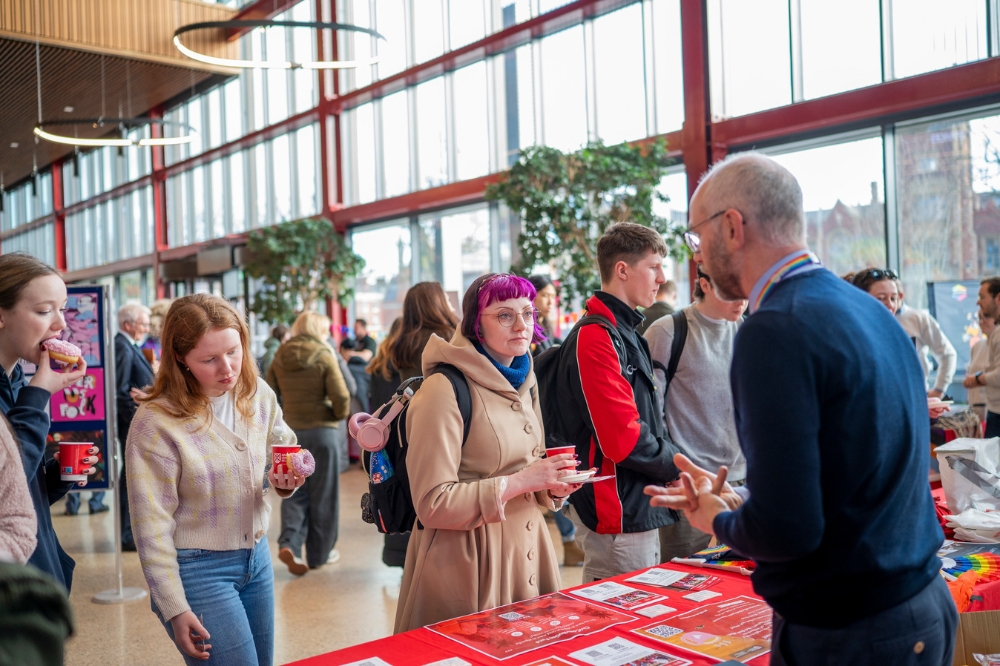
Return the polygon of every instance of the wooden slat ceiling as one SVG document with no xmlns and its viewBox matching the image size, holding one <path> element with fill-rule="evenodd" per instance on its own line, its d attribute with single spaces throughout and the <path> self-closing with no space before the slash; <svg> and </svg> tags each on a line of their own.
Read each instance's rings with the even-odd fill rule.
<svg viewBox="0 0 1000 666">
<path fill-rule="evenodd" d="M 32 174 L 34 157 L 40 170 L 56 160 L 73 152 L 72 147 L 41 140 L 36 144 L 33 132 L 38 116 L 35 44 L 0 38 L 0 172 L 7 187 Z M 104 55 L 105 115 L 116 119 L 120 107 L 123 114 L 144 115 L 151 109 L 218 75 L 203 71 Z M 95 118 L 102 116 L 101 54 L 41 45 L 40 50 L 42 93 L 42 114 L 44 119 Z M 78 137 L 96 137 L 115 131 L 115 126 L 111 124 L 95 130 L 89 126 L 77 126 Z M 52 132 L 72 135 L 74 127 L 53 125 Z M 74 107 L 72 113 L 63 112 L 66 106 Z"/>
<path fill-rule="evenodd" d="M 31 175 L 34 160 L 40 170 L 74 150 L 70 147 L 45 141 L 36 142 L 32 130 L 38 118 L 35 42 L 40 48 L 43 119 L 96 118 L 102 115 L 102 53 L 104 65 L 104 116 L 139 116 L 197 86 L 235 73 L 231 70 L 209 66 L 188 59 L 172 45 L 172 32 L 179 26 L 202 21 L 231 19 L 237 12 L 229 7 L 195 0 L 0 0 L 0 172 L 7 187 Z M 238 57 L 238 44 L 227 41 L 223 30 L 204 30 L 186 35 L 185 43 L 198 51 L 217 56 Z M 82 125 L 76 127 L 78 137 L 95 137 L 115 130 L 114 123 L 97 129 Z M 74 127 L 52 126 L 51 132 L 73 135 Z M 74 107 L 72 113 L 63 112 L 66 106 Z"/>
</svg>

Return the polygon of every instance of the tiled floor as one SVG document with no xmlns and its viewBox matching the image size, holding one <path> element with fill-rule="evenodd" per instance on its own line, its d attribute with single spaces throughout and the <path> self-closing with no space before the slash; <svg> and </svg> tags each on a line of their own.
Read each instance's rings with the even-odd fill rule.
<svg viewBox="0 0 1000 666">
<path fill-rule="evenodd" d="M 360 498 L 366 488 L 366 475 L 355 467 L 341 476 L 341 532 L 338 544 L 341 560 L 297 579 L 275 558 L 275 663 L 281 664 L 383 637 L 391 633 L 402 569 L 386 567 L 381 561 L 382 535 L 360 519 Z M 53 521 L 63 547 L 77 562 L 71 599 L 77 623 L 77 634 L 67 643 L 66 662 L 69 666 L 126 665 L 130 666 L 183 664 L 178 652 L 151 610 L 148 598 L 126 605 L 96 605 L 90 600 L 96 593 L 116 587 L 113 547 L 113 512 L 89 516 L 83 501 L 78 517 L 64 516 L 62 502 L 52 507 Z M 136 553 L 123 553 L 123 585 L 146 588 Z M 268 536 L 274 555 L 280 524 L 277 502 L 271 494 L 275 507 Z M 580 584 L 581 568 L 562 568 L 564 587 Z M 560 558 L 562 554 L 559 536 L 553 524 L 547 522 Z"/>
</svg>

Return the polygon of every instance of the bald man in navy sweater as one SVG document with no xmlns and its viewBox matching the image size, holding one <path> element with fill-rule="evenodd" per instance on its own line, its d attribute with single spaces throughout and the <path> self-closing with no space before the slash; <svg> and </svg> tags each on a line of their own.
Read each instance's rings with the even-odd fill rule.
<svg viewBox="0 0 1000 666">
<path fill-rule="evenodd" d="M 802 194 L 793 174 L 762 154 L 735 154 L 712 168 L 692 197 L 687 242 L 712 278 L 719 295 L 728 300 L 749 299 L 749 316 L 736 337 L 730 378 L 740 445 L 747 460 L 747 486 L 734 491 L 725 481 L 725 467 L 714 475 L 678 455 L 677 466 L 684 471 L 678 488 L 646 488 L 653 505 L 684 510 L 691 524 L 755 561 L 754 588 L 774 609 L 773 664 L 916 664 L 951 665 L 957 619 L 956 608 L 940 575 L 937 553 L 943 539 L 928 487 L 929 426 L 923 373 L 911 342 L 890 313 L 871 296 L 845 283 L 823 267 L 806 246 Z"/>
</svg>

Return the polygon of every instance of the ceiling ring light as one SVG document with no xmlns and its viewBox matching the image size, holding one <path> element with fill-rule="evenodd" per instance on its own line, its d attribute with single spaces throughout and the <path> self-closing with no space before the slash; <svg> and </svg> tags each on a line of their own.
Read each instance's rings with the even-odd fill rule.
<svg viewBox="0 0 1000 666">
<path fill-rule="evenodd" d="M 180 145 L 188 143 L 193 139 L 191 127 L 185 124 L 155 118 L 138 117 L 125 119 L 105 118 L 77 119 L 63 119 L 38 122 L 33 131 L 35 135 L 45 140 L 61 144 L 85 147 L 113 146 L 117 147 L 138 146 L 161 146 Z M 145 138 L 136 140 L 125 138 L 83 138 L 52 133 L 44 129 L 55 125 L 70 126 L 91 125 L 95 128 L 107 125 L 120 127 L 122 132 L 147 125 L 157 125 L 163 128 L 172 127 L 184 130 L 189 133 L 177 137 Z"/>
<path fill-rule="evenodd" d="M 368 66 L 379 62 L 380 56 L 376 55 L 366 59 L 300 62 L 271 60 L 252 60 L 221 58 L 196 52 L 184 45 L 180 38 L 185 33 L 206 29 L 234 29 L 275 27 L 341 30 L 367 34 L 383 42 L 387 41 L 383 35 L 372 29 L 346 24 L 322 22 L 260 20 L 239 20 L 199 22 L 183 26 L 174 31 L 173 42 L 178 50 L 191 59 L 210 65 L 234 68 L 289 69 L 309 69 L 320 70 L 347 69 Z"/>
</svg>

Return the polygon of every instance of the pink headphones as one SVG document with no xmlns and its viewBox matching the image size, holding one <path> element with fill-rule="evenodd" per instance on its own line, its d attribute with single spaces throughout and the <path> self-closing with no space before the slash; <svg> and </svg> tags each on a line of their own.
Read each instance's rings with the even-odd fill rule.
<svg viewBox="0 0 1000 666">
<path fill-rule="evenodd" d="M 351 436 L 355 438 L 361 448 L 370 452 L 375 452 L 383 449 L 388 442 L 391 424 L 403 409 L 415 393 L 408 384 L 402 392 L 397 392 L 390 401 L 381 407 L 372 415 L 365 413 L 356 413 L 348 420 L 348 429 Z"/>
</svg>

